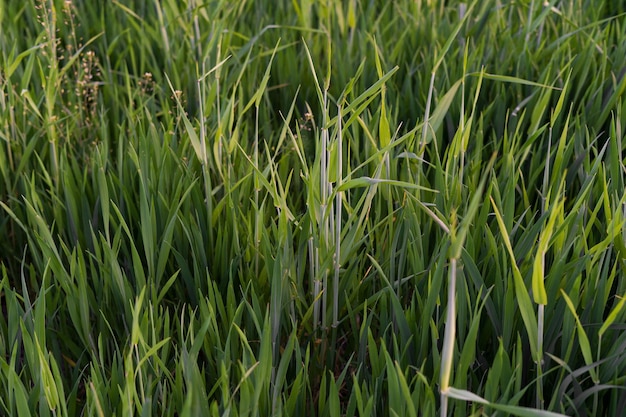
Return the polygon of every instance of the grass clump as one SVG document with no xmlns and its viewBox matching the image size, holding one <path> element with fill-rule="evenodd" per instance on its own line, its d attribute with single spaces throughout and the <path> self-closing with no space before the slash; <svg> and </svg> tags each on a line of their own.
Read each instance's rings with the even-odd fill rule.
<svg viewBox="0 0 626 417">
<path fill-rule="evenodd" d="M 540 2 L 471 1 L 322 2 L 300 1 L 136 1 L 100 3 L 32 0 L 0 3 L 0 87 L 0 307 L 0 414 L 13 415 L 431 415 L 618 415 L 626 406 L 625 260 L 626 256 L 624 165 L 625 14 L 612 2 L 581 0 Z"/>
</svg>

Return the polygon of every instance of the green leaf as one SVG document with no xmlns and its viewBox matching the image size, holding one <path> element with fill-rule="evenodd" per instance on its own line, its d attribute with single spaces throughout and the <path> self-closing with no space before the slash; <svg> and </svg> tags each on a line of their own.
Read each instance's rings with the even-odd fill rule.
<svg viewBox="0 0 626 417">
<path fill-rule="evenodd" d="M 165 75 L 167 81 L 174 98 L 175 99 L 179 114 L 183 122 L 186 131 L 192 146 L 198 159 L 203 165 L 207 165 L 207 153 L 194 127 L 187 116 L 186 111 L 182 105 L 179 95 L 173 86 L 168 76 Z"/>
<path fill-rule="evenodd" d="M 347 105 L 344 112 L 345 114 L 354 113 L 360 114 L 360 111 L 358 111 L 360 105 L 378 94 L 388 80 L 400 69 L 397 65 L 381 77 L 364 92 L 362 93 L 355 99 Z M 345 129 L 350 125 L 349 121 L 345 125 Z"/>
<path fill-rule="evenodd" d="M 568 417 L 562 414 L 548 411 L 516 406 L 494 403 L 492 403 L 477 395 L 469 391 L 450 387 L 446 393 L 449 397 L 454 398 L 459 400 L 475 402 L 486 405 L 495 409 L 509 413 L 507 414 L 521 417 Z"/>
<path fill-rule="evenodd" d="M 357 23 L 356 10 L 356 0 L 350 0 L 348 6 L 347 22 L 350 29 L 354 29 L 355 28 Z"/>
<path fill-rule="evenodd" d="M 565 98 L 568 92 L 569 83 L 571 78 L 572 70 L 570 72 L 562 89 L 559 98 L 555 107 L 552 113 L 550 123 L 551 126 L 555 126 L 556 121 L 558 118 L 561 112 Z"/>
<path fill-rule="evenodd" d="M 537 250 L 533 264 L 532 287 L 534 302 L 538 304 L 546 305 L 548 301 L 547 295 L 544 282 L 545 272 L 544 274 L 545 266 L 545 255 L 548 249 L 550 241 L 552 237 L 555 223 L 563 209 L 563 199 L 559 199 L 557 203 L 550 207 L 550 212 L 548 220 L 545 226 L 540 232 Z M 560 184 L 563 186 L 564 182 Z"/>
<path fill-rule="evenodd" d="M 410 183 L 402 181 L 385 179 L 379 179 L 368 177 L 361 177 L 357 178 L 351 179 L 341 184 L 335 191 L 345 191 L 354 188 L 358 188 L 367 187 L 380 184 L 387 184 L 403 188 L 423 190 L 427 191 L 436 192 L 435 190 L 415 184 Z"/>
<path fill-rule="evenodd" d="M 467 8 L 463 17 L 456 25 L 453 31 L 448 37 L 446 42 L 439 53 L 432 70 L 432 73 L 435 73 L 440 65 L 441 65 L 446 55 L 452 44 L 456 39 L 458 34 L 463 26 L 465 22 L 470 16 L 473 9 L 477 3 L 477 1 L 473 1 L 471 5 Z"/>
<path fill-rule="evenodd" d="M 481 76 L 482 78 L 497 81 L 516 84 L 525 85 L 543 88 L 551 90 L 563 90 L 560 88 L 556 87 L 545 84 L 535 82 L 518 77 L 494 74 L 483 72 L 476 72 L 472 73 L 468 73 L 467 76 Z"/>
<path fill-rule="evenodd" d="M 457 230 L 455 232 L 452 228 L 451 236 L 450 257 L 456 259 L 460 258 L 466 236 L 473 223 L 475 216 L 480 204 L 480 202 L 484 200 L 483 192 L 484 186 L 488 177 L 490 174 L 497 155 L 494 152 L 484 172 L 479 184 L 472 197 L 463 219 Z"/>
<path fill-rule="evenodd" d="M 626 302 L 626 296 L 621 296 L 623 297 L 619 297 L 619 301 L 615 307 L 613 308 L 601 327 L 598 333 L 599 337 L 602 337 L 603 335 L 608 329 L 615 321 L 618 317 L 624 306 Z"/>
<path fill-rule="evenodd" d="M 510 256 L 510 263 L 512 270 L 514 281 L 515 291 L 519 306 L 521 316 L 526 328 L 533 357 L 537 360 L 540 353 L 538 349 L 538 344 L 537 340 L 538 332 L 537 321 L 529 294 L 517 265 L 517 262 L 511 244 L 509 237 L 509 233 L 506 229 L 503 219 L 492 197 L 490 197 L 496 218 L 500 231 L 500 235 Z"/>
<path fill-rule="evenodd" d="M 430 116 L 428 122 L 429 127 L 424 138 L 424 144 L 430 143 L 434 137 L 435 132 L 437 132 L 448 112 L 458 90 L 462 83 L 463 79 L 459 79 L 454 83 L 446 93 L 438 102 L 436 108 Z"/>
<path fill-rule="evenodd" d="M 591 367 L 593 363 L 593 358 L 591 350 L 591 346 L 589 340 L 578 315 L 576 312 L 576 309 L 573 303 L 565 291 L 561 288 L 561 293 L 570 311 L 575 319 L 580 348 L 586 365 L 590 367 L 589 371 L 591 375 L 593 380 L 596 384 L 600 382 L 595 367 Z"/>
<path fill-rule="evenodd" d="M 41 382 L 47 403 L 51 410 L 56 410 L 59 405 L 61 400 L 58 393 L 56 383 L 49 364 L 47 356 L 44 352 L 40 344 L 37 336 L 35 334 L 35 344 L 39 361 L 38 364 L 41 375 Z"/>
</svg>

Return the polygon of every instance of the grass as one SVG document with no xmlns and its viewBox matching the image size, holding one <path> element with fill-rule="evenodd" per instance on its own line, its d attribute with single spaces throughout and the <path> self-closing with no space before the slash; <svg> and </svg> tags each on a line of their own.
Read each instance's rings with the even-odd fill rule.
<svg viewBox="0 0 626 417">
<path fill-rule="evenodd" d="M 0 415 L 153 415 L 488 416 L 620 415 L 626 407 L 626 279 L 624 127 L 626 76 L 626 11 L 614 2 L 597 0 L 507 1 L 228 1 L 114 0 L 107 3 L 33 0 L 0 3 L 0 88 Z"/>
</svg>

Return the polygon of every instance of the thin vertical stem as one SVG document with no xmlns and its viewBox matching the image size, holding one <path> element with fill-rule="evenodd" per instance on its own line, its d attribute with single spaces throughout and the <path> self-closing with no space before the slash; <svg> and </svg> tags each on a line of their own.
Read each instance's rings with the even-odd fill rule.
<svg viewBox="0 0 626 417">
<path fill-rule="evenodd" d="M 259 186 L 258 171 L 259 167 L 258 158 L 259 123 L 259 107 L 256 105 L 255 128 L 254 153 L 254 163 L 256 170 L 254 174 L 254 199 L 255 219 L 254 234 L 255 256 L 255 276 L 259 277 L 259 256 L 260 234 L 259 197 Z"/>
<path fill-rule="evenodd" d="M 221 111 L 221 99 L 220 90 L 221 68 L 220 59 L 221 61 L 221 35 L 217 42 L 217 50 L 216 65 L 218 65 L 215 72 L 216 92 L 216 104 L 217 118 L 218 124 L 220 128 L 220 132 L 224 131 L 221 126 L 222 122 Z M 222 135 L 221 133 L 217 139 L 218 143 L 217 145 L 218 153 L 215 157 L 218 161 L 218 166 L 222 164 Z M 195 18 L 197 23 L 197 15 Z"/>
<path fill-rule="evenodd" d="M 204 112 L 204 99 L 205 95 L 203 92 L 203 86 L 199 79 L 197 83 L 198 101 L 200 129 L 200 136 L 202 168 L 205 192 L 205 199 L 207 211 L 207 231 L 209 242 L 209 247 L 213 249 L 213 229 L 211 226 L 211 220 L 213 209 L 212 204 L 211 193 L 212 187 L 208 163 L 207 147 L 206 142 L 206 132 Z"/>
<path fill-rule="evenodd" d="M 543 360 L 543 339 L 544 317 L 544 312 L 545 306 L 542 304 L 538 304 L 538 333 L 537 337 L 538 341 L 537 376 L 537 385 L 536 400 L 537 408 L 542 409 L 544 408 L 543 385 L 542 364 Z"/>
<path fill-rule="evenodd" d="M 320 245 L 322 249 L 322 258 L 324 265 L 327 258 L 330 241 L 329 237 L 330 233 L 329 204 L 328 200 L 329 194 L 329 180 L 328 169 L 329 159 L 328 149 L 329 141 L 327 125 L 327 90 L 324 90 L 323 99 L 323 110 L 321 137 L 322 142 L 321 146 L 320 171 L 320 188 L 321 210 L 321 222 L 320 227 L 321 237 Z M 322 276 L 322 298 L 321 303 L 323 328 L 327 327 L 327 304 L 328 282 L 328 271 L 326 266 L 321 272 Z"/>
<path fill-rule="evenodd" d="M 440 417 L 447 417 L 447 409 L 448 401 L 447 392 L 449 387 L 451 371 L 452 367 L 456 328 L 455 329 L 456 311 L 456 280 L 457 258 L 450 258 L 448 291 L 447 314 L 441 361 L 441 381 L 440 385 L 441 395 L 441 410 Z"/>
<path fill-rule="evenodd" d="M 314 246 L 314 241 L 312 237 L 310 239 L 310 250 L 312 261 L 311 271 L 314 291 L 313 295 L 314 301 L 314 328 L 318 328 L 320 321 L 320 311 L 321 303 L 319 299 L 319 295 L 321 290 L 320 285 L 320 280 L 318 275 L 320 270 L 319 265 L 319 249 Z"/>
<path fill-rule="evenodd" d="M 338 326 L 338 309 L 339 287 L 340 261 L 341 233 L 341 221 L 342 203 L 341 194 L 338 190 L 335 197 L 335 241 L 334 270 L 334 281 L 333 286 L 334 290 L 333 315 L 333 327 Z M 337 188 L 341 187 L 342 177 L 342 130 L 341 106 L 338 104 L 338 128 L 337 145 L 337 163 L 336 168 Z"/>
<path fill-rule="evenodd" d="M 527 45 L 529 41 L 530 35 L 530 28 L 532 25 L 532 17 L 534 6 L 534 0 L 532 0 L 530 4 L 530 5 L 528 13 L 528 22 L 526 30 L 525 43 Z"/>
<path fill-rule="evenodd" d="M 431 103 L 432 99 L 432 95 L 434 88 L 435 74 L 434 70 L 431 75 L 430 85 L 427 98 L 423 126 L 422 130 L 420 155 L 422 155 L 426 145 L 426 137 L 429 125 L 430 111 Z"/>
</svg>

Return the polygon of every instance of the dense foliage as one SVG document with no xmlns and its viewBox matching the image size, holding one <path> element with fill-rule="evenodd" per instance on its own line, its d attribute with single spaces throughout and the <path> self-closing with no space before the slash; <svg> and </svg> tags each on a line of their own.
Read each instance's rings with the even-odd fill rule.
<svg viewBox="0 0 626 417">
<path fill-rule="evenodd" d="M 547 415 L 616 416 L 626 410 L 626 205 L 624 151 L 626 68 L 626 12 L 620 2 L 593 0 L 380 1 L 334 0 L 128 0 L 124 1 L 0 0 L 0 415 L 330 416 Z"/>
</svg>

